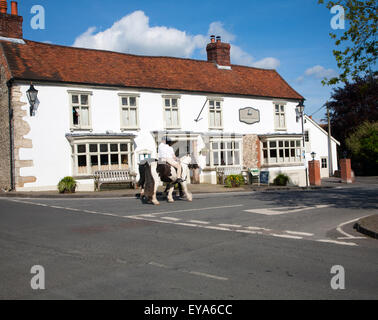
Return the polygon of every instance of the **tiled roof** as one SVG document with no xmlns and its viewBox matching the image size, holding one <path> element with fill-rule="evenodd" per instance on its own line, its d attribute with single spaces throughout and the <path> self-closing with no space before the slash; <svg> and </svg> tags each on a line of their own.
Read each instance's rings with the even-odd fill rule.
<svg viewBox="0 0 378 320">
<path fill-rule="evenodd" d="M 252 96 L 293 99 L 299 100 L 304 98 L 288 85 L 275 70 L 269 70 L 233 65 L 231 70 L 220 70 L 214 63 L 205 61 L 179 58 L 142 56 L 105 51 L 75 48 L 36 42 L 25 40 L 26 45 L 4 41 L 0 41 L 0 49 L 2 45 L 12 79 L 34 81 L 62 82 L 77 84 L 85 84 L 169 90 Z"/>
</svg>

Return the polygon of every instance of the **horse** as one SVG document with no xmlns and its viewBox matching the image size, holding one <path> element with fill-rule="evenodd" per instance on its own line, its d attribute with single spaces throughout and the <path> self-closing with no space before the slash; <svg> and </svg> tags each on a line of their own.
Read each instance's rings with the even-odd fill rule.
<svg viewBox="0 0 378 320">
<path fill-rule="evenodd" d="M 167 183 L 169 187 L 168 194 L 168 203 L 174 203 L 173 195 L 174 187 L 178 178 L 176 169 L 167 163 L 161 163 L 154 159 L 142 162 L 139 166 L 140 179 L 138 185 L 141 189 L 141 193 L 140 198 L 145 197 L 155 205 L 159 205 L 160 204 L 157 199 L 156 194 L 158 186 Z M 183 189 L 184 195 L 189 202 L 192 202 L 192 194 L 188 190 L 187 185 L 187 181 L 190 177 L 189 165 L 191 164 L 192 160 L 191 156 L 187 155 L 179 159 L 182 167 L 182 177 L 183 182 L 180 183 Z"/>
</svg>

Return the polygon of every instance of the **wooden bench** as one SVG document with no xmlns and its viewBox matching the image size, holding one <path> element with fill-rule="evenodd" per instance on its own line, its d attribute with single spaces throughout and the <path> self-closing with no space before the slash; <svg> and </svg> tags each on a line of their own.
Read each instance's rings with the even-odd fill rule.
<svg viewBox="0 0 378 320">
<path fill-rule="evenodd" d="M 95 191 L 99 191 L 102 184 L 112 184 L 129 183 L 131 187 L 135 189 L 137 184 L 136 179 L 137 175 L 129 170 L 109 170 L 107 171 L 97 171 L 94 173 L 95 187 Z"/>
<path fill-rule="evenodd" d="M 232 166 L 230 167 L 218 167 L 216 168 L 217 178 L 217 183 L 220 184 L 225 184 L 225 179 L 226 181 L 227 176 L 232 175 L 238 175 L 242 174 L 243 168 L 240 166 Z"/>
</svg>

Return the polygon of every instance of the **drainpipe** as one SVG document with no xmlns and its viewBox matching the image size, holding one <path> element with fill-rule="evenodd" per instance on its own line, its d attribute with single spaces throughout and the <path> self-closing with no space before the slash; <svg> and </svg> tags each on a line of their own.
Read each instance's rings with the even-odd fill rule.
<svg viewBox="0 0 378 320">
<path fill-rule="evenodd" d="M 13 110 L 11 102 L 12 90 L 12 80 L 11 80 L 7 82 L 8 90 L 8 103 L 9 123 L 9 128 L 10 148 L 10 169 L 11 187 L 11 191 L 15 191 L 15 187 L 14 166 L 14 142 L 13 121 Z"/>
</svg>

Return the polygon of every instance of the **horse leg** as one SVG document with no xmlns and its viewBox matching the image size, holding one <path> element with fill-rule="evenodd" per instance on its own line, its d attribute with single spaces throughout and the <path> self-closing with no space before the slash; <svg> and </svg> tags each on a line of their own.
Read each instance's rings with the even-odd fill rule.
<svg viewBox="0 0 378 320">
<path fill-rule="evenodd" d="M 159 201 L 157 199 L 157 195 L 156 197 L 157 191 L 157 185 L 155 182 L 152 198 L 152 203 L 155 205 L 160 205 Z"/>
<path fill-rule="evenodd" d="M 181 184 L 183 188 L 184 194 L 186 198 L 189 202 L 192 202 L 193 200 L 192 194 L 188 191 L 187 184 L 185 180 L 182 184 L 181 182 Z"/>
<path fill-rule="evenodd" d="M 173 185 L 169 188 L 168 195 L 168 202 L 170 203 L 174 203 L 173 194 L 174 189 L 174 185 Z"/>
</svg>

